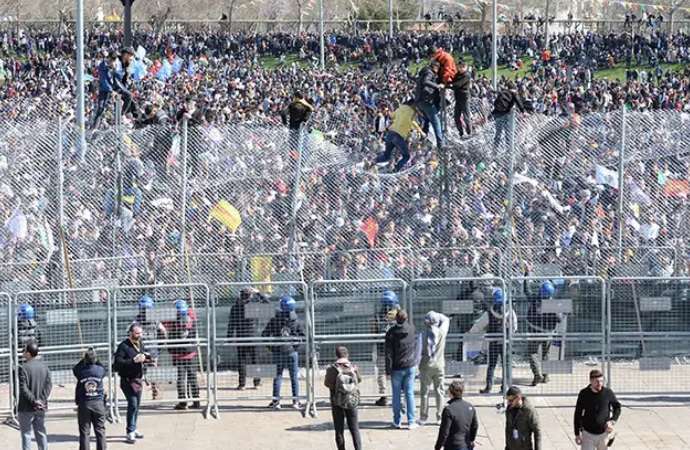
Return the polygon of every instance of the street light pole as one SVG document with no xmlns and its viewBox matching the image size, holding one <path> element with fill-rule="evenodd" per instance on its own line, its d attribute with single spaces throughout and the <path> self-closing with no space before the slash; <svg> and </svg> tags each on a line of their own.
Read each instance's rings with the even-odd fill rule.
<svg viewBox="0 0 690 450">
<path fill-rule="evenodd" d="M 76 113 L 79 142 L 78 152 L 80 159 L 84 159 L 86 154 L 86 145 L 85 132 L 86 128 L 85 121 L 85 99 L 84 74 L 84 0 L 77 0 L 76 7 L 76 66 L 77 88 L 77 98 Z"/>
<path fill-rule="evenodd" d="M 322 70 L 325 70 L 325 50 L 324 27 L 324 9 L 323 0 L 319 0 L 319 24 L 320 46 L 320 65 Z"/>
<path fill-rule="evenodd" d="M 121 0 L 124 7 L 124 46 L 127 47 L 132 46 L 132 6 L 135 0 Z"/>
<path fill-rule="evenodd" d="M 492 84 L 494 91 L 497 90 L 497 0 L 492 0 Z"/>
</svg>

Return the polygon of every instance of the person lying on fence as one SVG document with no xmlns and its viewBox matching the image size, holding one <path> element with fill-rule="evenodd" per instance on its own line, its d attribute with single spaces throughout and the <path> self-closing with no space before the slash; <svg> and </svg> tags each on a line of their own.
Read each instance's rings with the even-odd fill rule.
<svg viewBox="0 0 690 450">
<path fill-rule="evenodd" d="M 246 305 L 252 301 L 267 303 L 268 301 L 264 295 L 259 293 L 256 289 L 250 288 L 243 288 L 240 292 L 239 296 L 235 304 L 231 307 L 228 319 L 227 339 L 240 338 L 247 338 L 254 337 L 258 332 L 256 319 L 246 318 Z M 246 368 L 247 364 L 253 365 L 256 364 L 256 346 L 237 346 L 238 373 L 239 379 L 238 390 L 243 390 L 246 385 Z M 261 378 L 253 378 L 253 386 L 257 389 L 261 383 Z"/>
<path fill-rule="evenodd" d="M 419 366 L 421 384 L 420 391 L 420 425 L 424 425 L 428 421 L 429 407 L 429 389 L 433 386 L 436 402 L 436 422 L 440 423 L 443 406 L 442 402 L 445 394 L 445 355 L 446 339 L 449 330 L 450 320 L 447 316 L 430 310 L 426 315 L 424 321 L 425 328 L 422 332 L 421 351 L 421 360 Z"/>
<path fill-rule="evenodd" d="M 82 359 L 72 369 L 77 381 L 75 389 L 75 401 L 77 405 L 79 432 L 79 450 L 90 450 L 90 431 L 92 425 L 96 436 L 97 450 L 105 450 L 107 446 L 105 420 L 106 422 L 106 401 L 103 380 L 107 373 L 105 368 L 98 360 L 97 355 L 93 348 L 89 348 L 85 353 Z"/>
<path fill-rule="evenodd" d="M 324 385 L 330 390 L 330 398 L 335 434 L 336 445 L 338 450 L 345 450 L 344 423 L 346 418 L 355 450 L 362 450 L 362 445 L 359 428 L 357 408 L 360 402 L 360 392 L 359 385 L 362 380 L 358 368 L 349 361 L 349 350 L 343 346 L 337 346 L 335 350 L 337 360 L 326 371 Z"/>
<path fill-rule="evenodd" d="M 175 301 L 175 306 L 177 318 L 169 327 L 169 336 L 171 340 L 180 340 L 185 342 L 179 346 L 175 344 L 168 348 L 172 357 L 173 365 L 177 367 L 177 389 L 179 402 L 175 407 L 176 411 L 187 409 L 187 399 L 193 399 L 192 408 L 200 409 L 199 390 L 197 378 L 198 367 L 198 343 L 193 342 L 197 337 L 196 326 L 197 320 L 195 310 L 189 307 L 185 300 L 180 299 Z"/>
<path fill-rule="evenodd" d="M 273 398 L 268 407 L 280 410 L 281 388 L 284 369 L 288 369 L 291 383 L 292 395 L 292 408 L 299 410 L 303 409 L 299 397 L 299 355 L 298 351 L 299 345 L 291 342 L 285 342 L 274 345 L 268 345 L 273 357 L 273 362 L 276 366 L 276 374 L 273 381 Z M 296 309 L 296 301 L 292 297 L 285 295 L 280 298 L 279 307 L 275 315 L 268 323 L 262 333 L 262 337 L 269 337 L 288 340 L 305 336 L 303 327 L 297 318 Z"/>
<path fill-rule="evenodd" d="M 397 294 L 391 290 L 385 290 L 382 295 L 379 301 L 379 309 L 376 315 L 372 320 L 371 325 L 371 330 L 372 334 L 381 334 L 385 335 L 390 328 L 395 325 L 395 318 L 398 312 L 401 308 Z M 387 380 L 386 368 L 385 343 L 376 343 L 373 350 L 374 361 L 377 373 L 377 378 L 378 392 L 380 396 L 375 403 L 376 406 L 386 406 L 387 402 L 386 392 L 387 393 L 386 379 Z"/>
<path fill-rule="evenodd" d="M 138 324 L 142 330 L 142 340 L 147 343 L 147 350 L 151 360 L 151 365 L 156 366 L 160 353 L 160 349 L 156 341 L 168 339 L 168 332 L 164 324 L 156 318 L 156 314 L 154 310 L 155 304 L 153 298 L 148 295 L 143 295 L 138 302 L 138 314 L 130 325 Z M 152 393 L 152 399 L 157 401 L 160 397 L 160 392 L 156 380 L 146 380 L 150 382 Z"/>
</svg>

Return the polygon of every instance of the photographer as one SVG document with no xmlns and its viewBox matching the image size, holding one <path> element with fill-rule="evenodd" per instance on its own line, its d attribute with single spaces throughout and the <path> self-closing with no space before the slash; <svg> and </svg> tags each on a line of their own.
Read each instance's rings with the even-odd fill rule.
<svg viewBox="0 0 690 450">
<path fill-rule="evenodd" d="M 137 431 L 136 425 L 143 387 L 144 364 L 148 363 L 152 363 L 151 355 L 145 352 L 144 346 L 142 340 L 142 327 L 135 323 L 130 326 L 128 331 L 129 337 L 120 343 L 115 353 L 114 360 L 114 368 L 120 376 L 120 387 L 127 401 L 127 407 L 126 430 L 128 443 L 135 443 L 137 439 L 142 439 L 144 435 Z"/>
<path fill-rule="evenodd" d="M 79 450 L 86 450 L 90 449 L 90 430 L 93 425 L 98 450 L 106 450 L 105 407 L 105 399 L 103 379 L 106 375 L 106 371 L 102 364 L 98 361 L 97 356 L 93 348 L 89 348 L 77 365 L 73 366 L 73 373 L 77 380 L 75 391 L 75 401 L 78 407 L 79 441 Z"/>
</svg>

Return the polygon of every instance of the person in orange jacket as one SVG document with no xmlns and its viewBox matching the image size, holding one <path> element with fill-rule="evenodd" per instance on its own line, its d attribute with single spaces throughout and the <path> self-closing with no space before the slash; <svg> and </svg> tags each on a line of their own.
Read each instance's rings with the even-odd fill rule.
<svg viewBox="0 0 690 450">
<path fill-rule="evenodd" d="M 446 85 L 448 85 L 452 83 L 457 71 L 457 68 L 453 57 L 450 53 L 445 51 L 441 48 L 433 45 L 430 50 L 431 59 L 438 61 L 440 65 L 439 76 L 439 83 Z"/>
</svg>

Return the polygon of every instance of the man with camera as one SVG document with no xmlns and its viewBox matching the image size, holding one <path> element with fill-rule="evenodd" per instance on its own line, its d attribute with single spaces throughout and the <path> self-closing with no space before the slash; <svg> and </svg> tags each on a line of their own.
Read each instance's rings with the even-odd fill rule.
<svg viewBox="0 0 690 450">
<path fill-rule="evenodd" d="M 143 435 L 137 429 L 138 412 L 142 395 L 143 385 L 144 365 L 152 362 L 151 355 L 146 353 L 142 339 L 142 327 L 135 323 L 130 326 L 128 332 L 128 338 L 120 343 L 115 353 L 114 362 L 114 368 L 120 376 L 120 387 L 127 401 L 126 430 L 128 443 L 134 444 L 137 439 L 142 439 Z"/>
<path fill-rule="evenodd" d="M 30 341 L 23 350 L 24 363 L 20 365 L 18 370 L 19 390 L 19 397 L 17 410 L 22 442 L 22 450 L 31 450 L 31 433 L 32 427 L 39 450 L 47 449 L 47 435 L 45 425 L 45 413 L 47 409 L 47 402 L 52 389 L 52 383 L 49 369 L 38 355 L 38 344 L 34 341 Z"/>
</svg>

